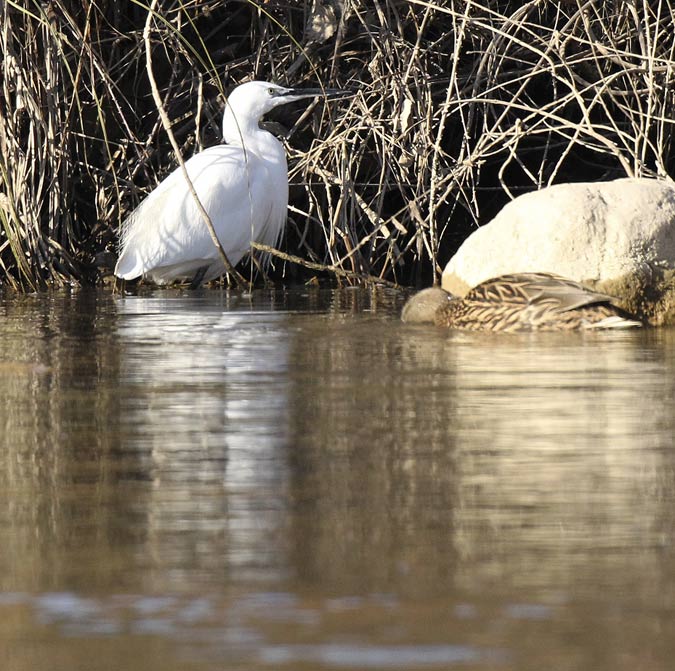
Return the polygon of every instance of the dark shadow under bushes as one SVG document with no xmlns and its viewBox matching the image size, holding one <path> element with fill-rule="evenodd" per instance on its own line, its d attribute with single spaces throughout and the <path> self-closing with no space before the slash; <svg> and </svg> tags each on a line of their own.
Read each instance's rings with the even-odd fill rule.
<svg viewBox="0 0 675 671">
<path fill-rule="evenodd" d="M 429 283 L 468 233 L 520 192 L 563 181 L 597 180 L 626 175 L 651 176 L 671 173 L 675 9 L 672 2 L 622 2 L 568 1 L 494 2 L 399 0 L 329 0 L 281 1 L 165 0 L 154 24 L 154 73 L 184 157 L 218 141 L 224 90 L 253 77 L 285 84 L 352 88 L 359 94 L 333 108 L 316 104 L 308 112 L 289 110 L 276 119 L 288 127 L 291 203 L 284 250 L 314 264 L 404 283 Z M 105 251 L 115 252 L 118 224 L 176 163 L 149 91 L 142 34 L 147 12 L 142 2 L 102 0 L 11 0 L 0 5 L 0 225 L 0 283 L 19 288 L 98 280 Z M 309 270 L 278 260 L 275 272 L 283 278 L 305 279 Z"/>
</svg>

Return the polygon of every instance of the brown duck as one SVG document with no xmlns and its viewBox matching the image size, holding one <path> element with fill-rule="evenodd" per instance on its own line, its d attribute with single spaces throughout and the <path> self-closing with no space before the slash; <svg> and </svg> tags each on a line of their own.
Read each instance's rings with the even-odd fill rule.
<svg viewBox="0 0 675 671">
<path fill-rule="evenodd" d="M 433 322 L 438 325 L 458 329 L 512 332 L 540 330 L 547 331 L 622 328 L 638 327 L 642 325 L 638 319 L 616 306 L 614 298 L 594 291 L 576 282 L 548 273 L 519 273 L 500 276 L 483 282 L 472 289 L 462 298 L 457 298 L 437 287 L 424 290 L 411 297 L 403 308 L 402 319 L 407 322 Z"/>
</svg>

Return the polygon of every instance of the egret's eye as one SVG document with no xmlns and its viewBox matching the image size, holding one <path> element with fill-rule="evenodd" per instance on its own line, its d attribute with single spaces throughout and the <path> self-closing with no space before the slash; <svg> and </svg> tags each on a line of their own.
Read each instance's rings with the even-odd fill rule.
<svg viewBox="0 0 675 671">
<path fill-rule="evenodd" d="M 267 91 L 270 96 L 274 96 L 276 93 L 276 89 L 272 87 L 269 87 Z"/>
</svg>

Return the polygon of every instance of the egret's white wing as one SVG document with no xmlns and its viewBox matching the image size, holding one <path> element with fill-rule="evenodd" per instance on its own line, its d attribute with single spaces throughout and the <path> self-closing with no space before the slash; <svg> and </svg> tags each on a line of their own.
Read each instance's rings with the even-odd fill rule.
<svg viewBox="0 0 675 671">
<path fill-rule="evenodd" d="M 258 240 L 264 230 L 275 229 L 275 242 L 285 219 L 288 194 L 286 166 L 268 165 L 251 152 L 245 152 L 239 147 L 219 144 L 196 155 L 186 162 L 186 168 L 201 202 L 210 216 L 219 239 L 233 266 L 248 252 L 252 238 Z M 177 168 L 152 192 L 130 216 L 124 227 L 121 252 L 115 273 L 126 280 L 148 273 L 159 280 L 191 275 L 200 267 L 216 263 L 222 273 L 219 256 L 187 185 L 181 169 Z"/>
</svg>

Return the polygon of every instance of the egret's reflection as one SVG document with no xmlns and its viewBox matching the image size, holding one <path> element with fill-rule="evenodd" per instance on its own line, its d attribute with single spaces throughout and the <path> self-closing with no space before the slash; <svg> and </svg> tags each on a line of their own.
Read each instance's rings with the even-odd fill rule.
<svg viewBox="0 0 675 671">
<path fill-rule="evenodd" d="M 125 344 L 121 379 L 133 387 L 125 421 L 132 429 L 133 450 L 146 448 L 151 452 L 156 504 L 150 506 L 154 531 L 163 539 L 161 555 L 186 565 L 187 556 L 203 545 L 205 561 L 212 565 L 226 558 L 224 568 L 244 570 L 258 565 L 260 557 L 272 554 L 267 537 L 283 524 L 284 507 L 277 501 L 287 474 L 283 448 L 286 444 L 287 404 L 288 331 L 284 313 L 253 311 L 245 303 L 243 311 L 228 311 L 216 304 L 171 297 L 135 298 L 120 300 L 120 336 Z M 183 536 L 167 533 L 181 529 L 186 532 Z M 213 541 L 221 548 L 214 552 Z"/>
</svg>

